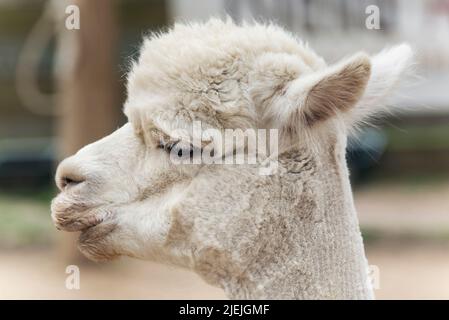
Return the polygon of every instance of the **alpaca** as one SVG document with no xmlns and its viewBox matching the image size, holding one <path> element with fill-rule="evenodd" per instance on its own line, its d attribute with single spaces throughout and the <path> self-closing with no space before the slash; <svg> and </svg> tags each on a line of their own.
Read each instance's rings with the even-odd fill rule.
<svg viewBox="0 0 449 320">
<path fill-rule="evenodd" d="M 353 201 L 345 157 L 347 136 L 362 123 L 381 112 L 384 100 L 410 66 L 412 51 L 408 45 L 399 45 L 373 56 L 360 52 L 331 66 L 303 43 L 277 25 L 256 23 L 239 25 L 230 20 L 212 19 L 205 23 L 177 24 L 167 32 L 153 35 L 144 40 L 139 57 L 132 65 L 127 80 L 127 98 L 124 109 L 129 122 L 108 136 L 85 147 L 59 164 L 55 180 L 61 192 L 52 202 L 52 219 L 59 230 L 80 231 L 79 250 L 89 258 L 100 262 L 124 255 L 188 268 L 196 272 L 208 283 L 223 288 L 231 299 L 369 299 L 374 297 L 367 272 L 368 266 Z M 170 151 L 185 153 L 201 147 L 192 144 L 189 135 L 181 136 L 174 133 L 179 129 L 191 129 L 193 121 L 200 121 L 206 128 L 225 129 L 272 128 L 278 130 L 277 170 L 272 174 L 262 175 L 255 164 L 174 164 L 170 159 Z"/>
</svg>

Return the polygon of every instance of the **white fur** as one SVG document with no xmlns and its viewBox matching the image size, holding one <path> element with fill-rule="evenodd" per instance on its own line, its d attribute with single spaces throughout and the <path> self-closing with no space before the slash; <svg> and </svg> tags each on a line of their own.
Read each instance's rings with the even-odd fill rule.
<svg viewBox="0 0 449 320">
<path fill-rule="evenodd" d="M 363 299 L 373 297 L 368 281 L 366 261 L 351 192 L 345 158 L 347 128 L 376 112 L 379 102 L 398 81 L 409 65 L 411 50 L 404 45 L 383 52 L 371 59 L 363 54 L 330 67 L 303 43 L 277 26 L 256 24 L 235 25 L 231 20 L 214 19 L 204 24 L 178 24 L 167 33 L 154 35 L 145 40 L 138 61 L 134 62 L 128 77 L 128 97 L 124 110 L 130 122 L 107 137 L 85 147 L 59 165 L 56 180 L 61 192 L 52 202 L 52 216 L 58 228 L 68 231 L 81 231 L 79 249 L 91 259 L 105 260 L 124 255 L 176 264 L 194 270 L 210 283 L 222 287 L 232 298 L 292 298 Z M 278 172 L 272 176 L 261 176 L 253 165 L 176 165 L 170 162 L 168 153 L 157 146 L 161 140 L 169 139 L 178 128 L 191 129 L 193 120 L 200 120 L 208 128 L 277 128 L 281 130 Z"/>
<path fill-rule="evenodd" d="M 392 91 L 399 86 L 403 80 L 411 75 L 411 68 L 413 64 L 413 52 L 411 48 L 408 44 L 401 44 L 384 50 L 372 57 L 371 61 L 372 65 L 372 71 L 371 76 L 364 94 L 362 98 L 350 114 L 348 121 L 348 125 L 355 125 L 359 122 L 369 121 L 370 117 L 375 117 L 392 111 L 385 108 L 388 104 Z"/>
</svg>

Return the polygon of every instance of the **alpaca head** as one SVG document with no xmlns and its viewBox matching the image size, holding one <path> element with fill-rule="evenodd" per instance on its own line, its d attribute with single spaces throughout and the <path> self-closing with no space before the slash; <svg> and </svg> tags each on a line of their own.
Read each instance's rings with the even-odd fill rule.
<svg viewBox="0 0 449 320">
<path fill-rule="evenodd" d="M 292 36 L 278 27 L 255 24 L 239 26 L 230 21 L 212 20 L 205 24 L 177 25 L 168 33 L 156 35 L 144 41 L 139 58 L 132 66 L 128 76 L 128 97 L 124 109 L 129 122 L 110 135 L 85 147 L 59 165 L 55 179 L 61 192 L 52 202 L 52 216 L 57 228 L 68 231 L 80 231 L 79 248 L 87 256 L 98 261 L 124 255 L 166 262 L 193 268 L 212 282 L 234 275 L 244 275 L 256 257 L 268 256 L 267 249 L 283 255 L 292 233 L 313 239 L 313 227 L 328 222 L 327 206 L 348 206 L 344 200 L 332 205 L 337 199 L 350 195 L 344 155 L 346 136 L 357 124 L 378 112 L 380 101 L 396 83 L 409 62 L 411 54 L 410 48 L 404 44 L 371 57 L 362 52 L 329 67 L 321 58 Z M 278 170 L 270 175 L 261 175 L 257 166 L 248 164 L 233 165 L 208 163 L 186 164 L 175 163 L 169 156 L 173 151 L 190 156 L 191 151 L 203 148 L 206 141 L 191 142 L 194 121 L 200 121 L 203 129 L 277 129 L 279 134 Z"/>
</svg>

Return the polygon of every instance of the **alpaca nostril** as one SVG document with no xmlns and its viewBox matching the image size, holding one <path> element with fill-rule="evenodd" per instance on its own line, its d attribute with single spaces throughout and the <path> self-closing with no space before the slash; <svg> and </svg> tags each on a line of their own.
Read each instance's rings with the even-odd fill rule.
<svg viewBox="0 0 449 320">
<path fill-rule="evenodd" d="M 79 177 L 70 176 L 66 175 L 61 177 L 60 182 L 59 184 L 61 189 L 65 189 L 71 187 L 73 187 L 85 181 L 83 179 Z"/>
</svg>

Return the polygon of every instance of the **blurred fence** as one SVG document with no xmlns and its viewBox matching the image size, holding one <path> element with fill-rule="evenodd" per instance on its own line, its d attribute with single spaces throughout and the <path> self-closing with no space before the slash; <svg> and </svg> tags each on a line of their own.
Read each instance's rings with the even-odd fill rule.
<svg viewBox="0 0 449 320">
<path fill-rule="evenodd" d="M 423 79 L 401 92 L 396 103 L 407 107 L 407 114 L 401 116 L 400 130 L 390 130 L 385 140 L 388 145 L 387 156 L 381 165 L 390 164 L 391 168 L 440 168 L 447 167 L 449 144 L 446 137 L 449 133 L 449 61 L 449 0 L 332 0 L 182 0 L 154 0 L 150 1 L 128 0 L 118 0 L 113 2 L 117 13 L 117 28 L 121 34 L 117 36 L 117 55 L 115 81 L 120 82 L 118 86 L 121 100 L 125 98 L 124 87 L 126 67 L 129 59 L 136 56 L 142 35 L 150 31 L 157 30 L 174 20 L 205 20 L 214 15 L 219 16 L 229 15 L 237 21 L 255 19 L 273 21 L 284 26 L 309 43 L 312 48 L 331 62 L 359 50 L 363 50 L 374 53 L 391 44 L 408 41 L 415 47 L 417 54 L 417 74 Z M 0 0 L 0 110 L 0 139 L 8 143 L 0 143 L 0 172 L 10 172 L 10 162 L 19 163 L 38 158 L 38 154 L 48 154 L 48 147 L 35 152 L 35 148 L 28 148 L 19 138 L 36 137 L 46 139 L 49 146 L 56 133 L 56 116 L 36 114 L 19 99 L 14 77 L 18 59 L 24 49 L 24 43 L 48 1 L 40 0 Z M 34 76 L 40 90 L 46 93 L 54 92 L 59 82 L 53 78 L 55 66 L 55 41 L 51 38 L 43 50 L 30 50 L 30 54 L 38 63 Z M 372 6 L 379 10 L 379 29 L 366 28 L 366 19 L 373 13 Z M 21 154 L 10 148 L 11 144 L 22 145 Z M 56 156 L 51 154 L 46 161 L 45 169 L 49 167 Z M 121 103 L 114 103 L 111 107 L 112 112 L 119 112 Z M 62 104 L 48 106 L 49 110 L 60 110 Z M 92 61 L 103 61 L 101 57 L 90 54 Z M 55 0 L 63 7 L 64 1 Z M 66 53 L 66 60 L 72 59 Z M 81 12 L 82 19 L 87 13 Z M 31 70 L 25 66 L 23 70 Z"/>
<path fill-rule="evenodd" d="M 449 91 L 445 89 L 449 83 L 449 0 L 362 0 L 358 1 L 342 0 L 329 1 L 325 0 L 264 0 L 211 0 L 206 2 L 199 0 L 169 0 L 170 13 L 174 20 L 206 19 L 212 15 L 222 16 L 226 14 L 238 21 L 255 19 L 273 21 L 296 33 L 311 45 L 313 49 L 330 61 L 333 61 L 358 50 L 365 50 L 369 52 L 377 52 L 386 46 L 405 41 L 410 42 L 417 53 L 417 72 L 422 79 L 416 86 L 403 92 L 402 96 L 409 97 L 404 101 L 399 99 L 398 104 L 407 104 L 414 107 L 414 112 L 421 114 L 443 113 L 449 115 Z M 380 29 L 369 29 L 366 25 L 367 18 L 374 12 L 370 9 L 374 6 L 378 9 Z"/>
</svg>

